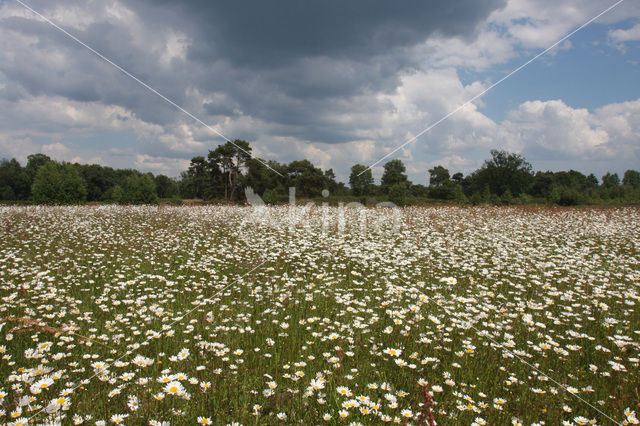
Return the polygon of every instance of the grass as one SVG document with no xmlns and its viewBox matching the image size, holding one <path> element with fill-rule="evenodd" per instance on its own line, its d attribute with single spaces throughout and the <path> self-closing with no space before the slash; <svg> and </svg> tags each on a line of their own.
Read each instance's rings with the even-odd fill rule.
<svg viewBox="0 0 640 426">
<path fill-rule="evenodd" d="M 428 424 L 431 416 L 440 424 L 562 424 L 632 422 L 639 403 L 640 272 L 638 252 L 640 212 L 636 209 L 457 208 L 358 209 L 273 207 L 262 209 L 216 206 L 188 207 L 29 207 L 1 207 L 0 290 L 0 396 L 0 421 L 144 424 L 166 421 L 172 424 L 225 423 L 257 424 L 382 423 Z M 39 391 L 33 385 L 52 382 Z"/>
</svg>

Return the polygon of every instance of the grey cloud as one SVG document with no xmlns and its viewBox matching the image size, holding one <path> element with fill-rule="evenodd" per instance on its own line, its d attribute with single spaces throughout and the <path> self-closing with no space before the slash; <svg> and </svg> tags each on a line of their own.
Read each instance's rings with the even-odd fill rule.
<svg viewBox="0 0 640 426">
<path fill-rule="evenodd" d="M 274 5 L 268 2 L 130 1 L 128 5 L 148 29 L 149 40 L 131 40 L 141 33 L 112 17 L 94 15 L 85 29 L 69 29 L 73 34 L 181 105 L 188 105 L 187 89 L 192 87 L 205 92 L 221 92 L 236 105 L 198 105 L 212 116 L 234 116 L 238 111 L 264 121 L 274 121 L 279 125 L 307 126 L 323 115 L 325 110 L 334 110 L 337 102 L 365 92 L 390 92 L 397 86 L 399 73 L 417 65 L 405 49 L 423 41 L 433 33 L 471 37 L 479 23 L 492 11 L 504 4 L 504 0 L 480 2 L 465 0 L 453 3 L 445 0 L 392 3 L 384 1 L 352 1 L 301 2 L 291 0 Z M 0 70 L 12 84 L 21 86 L 31 95 L 55 95 L 78 101 L 119 105 L 131 110 L 141 119 L 160 125 L 177 120 L 181 114 L 49 25 L 34 18 L 9 17 L 0 21 L 3 28 L 20 34 L 37 37 L 38 42 L 27 50 L 11 52 L 13 60 L 3 61 Z M 167 70 L 158 66 L 158 59 L 149 46 L 169 27 L 187 34 L 191 41 L 186 61 L 173 61 Z M 46 15 L 48 9 L 59 5 L 36 1 L 34 6 Z M 322 140 L 343 141 L 343 136 L 331 137 L 329 128 L 321 136 Z M 57 62 L 46 57 L 54 52 L 65 59 Z M 311 127 L 305 139 L 318 140 Z M 71 0 L 66 4 L 77 8 L 82 4 Z M 300 134 L 295 129 L 285 134 Z"/>
<path fill-rule="evenodd" d="M 141 118 L 147 121 L 160 124 L 172 121 L 177 114 L 175 109 L 141 87 L 135 82 L 48 24 L 37 20 L 13 17 L 3 19 L 1 24 L 4 28 L 25 36 L 37 37 L 37 44 L 25 46 L 16 46 L 15 50 L 4 56 L 0 70 L 15 91 L 19 87 L 31 95 L 61 96 L 74 101 L 103 103 L 122 106 L 133 111 Z M 154 64 L 155 60 L 150 52 L 142 51 L 131 46 L 131 36 L 128 28 L 119 27 L 107 22 L 98 22 L 90 25 L 83 31 L 71 31 L 81 40 L 152 86 L 158 87 L 169 97 L 180 103 L 184 102 L 184 82 L 176 80 L 175 72 L 159 70 Z"/>
<path fill-rule="evenodd" d="M 451 1 L 445 0 L 429 1 L 415 0 L 400 2 L 377 0 L 304 2 L 291 0 L 276 3 L 257 1 L 212 2 L 201 0 L 181 2 L 179 7 L 195 24 L 194 29 L 197 39 L 190 52 L 191 59 L 208 62 L 219 56 L 230 58 L 234 63 L 242 66 L 277 67 L 284 62 L 294 61 L 302 57 L 324 56 L 342 58 L 366 58 L 395 48 L 419 43 L 435 32 L 447 35 L 471 35 L 476 28 L 477 23 L 485 19 L 491 11 L 504 5 L 504 1 L 498 0 L 479 2 L 472 0 Z M 169 4 L 164 0 L 153 4 Z"/>
</svg>

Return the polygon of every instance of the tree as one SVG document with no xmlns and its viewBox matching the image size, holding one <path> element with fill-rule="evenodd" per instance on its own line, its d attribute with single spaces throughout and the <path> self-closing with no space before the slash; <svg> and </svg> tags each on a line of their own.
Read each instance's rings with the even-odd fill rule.
<svg viewBox="0 0 640 426">
<path fill-rule="evenodd" d="M 518 197 L 522 192 L 526 192 L 532 184 L 534 179 L 531 164 L 518 154 L 507 152 L 503 150 L 491 150 L 491 158 L 485 161 L 484 165 L 480 169 L 473 173 L 474 188 L 476 192 L 488 185 L 491 193 L 500 196 L 509 188 L 513 197 Z"/>
<path fill-rule="evenodd" d="M 351 167 L 351 173 L 349 179 L 349 184 L 352 190 L 354 196 L 360 196 L 369 195 L 374 182 L 372 174 L 371 169 L 364 165 L 356 164 Z"/>
<path fill-rule="evenodd" d="M 26 200 L 30 194 L 30 183 L 29 178 L 25 170 L 16 159 L 8 160 L 4 159 L 0 161 L 0 199 L 7 200 Z"/>
<path fill-rule="evenodd" d="M 192 158 L 188 169 L 183 177 L 183 181 L 188 181 L 189 186 L 193 197 L 200 198 L 204 198 L 205 189 L 209 180 L 208 171 L 208 164 L 204 157 L 200 156 L 197 156 Z M 192 197 L 184 197 L 188 199 Z"/>
<path fill-rule="evenodd" d="M 31 186 L 40 167 L 47 163 L 53 161 L 50 157 L 44 154 L 40 153 L 35 153 L 37 154 L 32 154 L 27 157 L 27 163 L 25 169 L 29 178 L 30 184 Z"/>
<path fill-rule="evenodd" d="M 159 198 L 170 198 L 176 196 L 178 193 L 178 187 L 176 182 L 172 179 L 165 175 L 161 174 L 155 177 L 154 180 L 156 191 Z"/>
<path fill-rule="evenodd" d="M 70 204 L 76 204 L 85 201 L 87 193 L 84 181 L 79 174 L 74 166 L 68 163 L 61 163 L 49 161 L 39 167 L 34 179 L 31 190 L 33 199 L 39 203 Z"/>
<path fill-rule="evenodd" d="M 114 190 L 114 193 L 120 192 L 119 199 L 115 200 L 122 204 L 154 204 L 158 202 L 158 198 L 155 185 L 154 179 L 151 173 L 147 173 L 145 174 L 131 175 L 126 180 L 119 191 Z"/>
<path fill-rule="evenodd" d="M 304 197 L 315 197 L 320 195 L 322 190 L 326 188 L 327 181 L 326 177 L 320 168 L 316 167 L 307 159 L 290 162 L 286 169 L 287 182 L 289 187 L 293 186 L 298 190 L 300 195 Z"/>
<path fill-rule="evenodd" d="M 433 168 L 428 170 L 430 175 L 429 182 L 430 186 L 435 187 L 442 187 L 445 183 L 450 181 L 450 175 L 448 170 L 442 166 L 437 165 Z"/>
<path fill-rule="evenodd" d="M 211 171 L 215 164 L 225 177 L 223 185 L 224 189 L 224 196 L 226 201 L 231 203 L 234 199 L 235 190 L 240 186 L 241 171 L 251 157 L 251 148 L 248 142 L 237 139 L 232 142 L 228 142 L 223 145 L 219 145 L 214 151 L 210 151 L 208 157 Z"/>
<path fill-rule="evenodd" d="M 618 174 L 616 173 L 610 174 L 612 173 L 607 172 L 602 178 L 602 183 L 605 188 L 609 188 L 618 187 L 620 184 L 620 180 Z"/>
<path fill-rule="evenodd" d="M 388 188 L 388 197 L 390 201 L 399 206 L 404 206 L 412 203 L 414 200 L 409 190 L 409 184 L 406 182 L 400 182 L 392 185 Z"/>
<path fill-rule="evenodd" d="M 89 165 L 74 164 L 74 165 L 85 182 L 87 190 L 87 201 L 99 201 L 108 199 L 110 196 L 110 192 L 116 184 L 116 172 L 111 168 L 95 164 Z"/>
<path fill-rule="evenodd" d="M 252 158 L 246 161 L 246 179 L 245 179 L 247 187 L 251 187 L 255 193 L 263 197 L 264 202 L 264 195 L 267 190 L 273 191 L 278 187 L 282 188 L 282 193 L 285 194 L 284 185 L 280 176 L 273 171 L 274 169 L 283 175 L 286 175 L 286 167 L 273 160 L 267 162 L 257 158 Z M 266 163 L 271 169 L 270 169 L 264 164 Z M 276 197 L 274 194 L 272 198 Z"/>
<path fill-rule="evenodd" d="M 598 180 L 594 174 L 592 173 L 588 175 L 586 179 L 586 184 L 588 189 L 594 189 L 598 187 Z"/>
<path fill-rule="evenodd" d="M 464 177 L 462 173 L 461 172 L 457 172 L 451 177 L 451 181 L 457 184 L 462 185 L 464 181 Z"/>
<path fill-rule="evenodd" d="M 332 168 L 324 171 L 325 183 L 324 185 L 326 189 L 328 189 L 332 195 L 344 195 L 340 194 L 342 188 L 336 180 L 336 175 Z"/>
<path fill-rule="evenodd" d="M 440 186 L 431 186 L 429 189 L 429 197 L 436 199 L 442 199 L 451 200 L 459 198 L 462 199 L 461 194 L 463 194 L 462 187 L 460 184 L 453 183 L 451 180 L 447 180 Z"/>
<path fill-rule="evenodd" d="M 545 172 L 537 171 L 534 177 L 532 186 L 530 188 L 530 192 L 532 196 L 543 198 L 548 198 L 551 192 L 552 188 L 554 184 L 554 173 L 550 171 Z"/>
<path fill-rule="evenodd" d="M 623 181 L 623 185 L 627 185 L 636 188 L 640 187 L 640 172 L 639 172 L 635 170 L 628 170 L 624 172 Z"/>
<path fill-rule="evenodd" d="M 410 191 L 412 196 L 418 198 L 425 198 L 429 196 L 429 188 L 423 185 L 419 184 L 415 184 L 410 186 Z"/>
<path fill-rule="evenodd" d="M 408 182 L 408 178 L 406 174 L 406 168 L 400 159 L 395 159 L 388 162 L 384 165 L 384 171 L 381 180 L 381 185 L 387 192 L 390 187 L 396 184 Z"/>
</svg>

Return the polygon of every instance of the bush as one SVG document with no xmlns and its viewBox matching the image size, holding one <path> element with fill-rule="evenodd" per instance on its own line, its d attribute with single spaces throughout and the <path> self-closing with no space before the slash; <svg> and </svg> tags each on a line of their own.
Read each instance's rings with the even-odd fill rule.
<svg viewBox="0 0 640 426">
<path fill-rule="evenodd" d="M 122 187 L 116 186 L 114 189 L 113 194 L 114 200 L 122 204 L 158 204 L 158 198 L 153 177 L 148 174 L 142 175 L 132 175 L 127 178 Z"/>
<path fill-rule="evenodd" d="M 86 201 L 87 192 L 84 181 L 80 176 L 75 167 L 68 163 L 61 163 L 50 161 L 40 167 L 35 176 L 31 191 L 34 201 L 38 203 L 67 204 L 77 204 Z"/>
<path fill-rule="evenodd" d="M 506 189 L 500 198 L 501 203 L 505 205 L 510 205 L 513 201 L 513 197 L 511 192 L 510 189 Z"/>
<path fill-rule="evenodd" d="M 12 187 L 7 185 L 1 188 L 0 189 L 0 199 L 5 200 L 11 201 L 16 199 L 15 193 Z"/>
<path fill-rule="evenodd" d="M 273 189 L 266 189 L 261 198 L 267 204 L 276 204 L 278 201 L 279 197 L 277 191 Z"/>
<path fill-rule="evenodd" d="M 533 204 L 535 200 L 534 199 L 531 195 L 525 193 L 521 193 L 520 196 L 514 201 L 518 204 L 525 205 L 529 204 Z"/>
<path fill-rule="evenodd" d="M 553 186 L 550 192 L 549 197 L 549 201 L 552 203 L 564 206 L 574 206 L 583 203 L 583 198 L 579 192 L 575 189 L 562 186 Z"/>
<path fill-rule="evenodd" d="M 396 183 L 389 188 L 388 195 L 388 199 L 393 203 L 399 206 L 405 206 L 411 204 L 415 201 L 414 197 L 412 196 L 406 183 Z"/>
</svg>

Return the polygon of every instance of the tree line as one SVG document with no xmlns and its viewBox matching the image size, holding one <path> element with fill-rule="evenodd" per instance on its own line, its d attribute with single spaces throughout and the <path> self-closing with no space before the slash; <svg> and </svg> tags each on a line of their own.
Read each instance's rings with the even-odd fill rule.
<svg viewBox="0 0 640 426">
<path fill-rule="evenodd" d="M 465 176 L 459 172 L 452 174 L 441 164 L 426 171 L 424 184 L 410 182 L 403 161 L 396 159 L 386 162 L 380 182 L 376 185 L 370 168 L 361 164 L 352 165 L 348 186 L 337 180 L 333 169 L 323 170 L 305 159 L 284 163 L 252 157 L 250 144 L 242 139 L 220 145 L 205 156 L 193 157 L 188 168 L 177 178 L 140 172 L 132 169 L 116 169 L 99 165 L 58 162 L 41 153 L 29 155 L 24 167 L 15 159 L 0 161 L 0 200 L 7 202 L 23 202 L 53 204 L 74 204 L 87 202 L 154 203 L 164 200 L 179 202 L 183 199 L 200 199 L 213 202 L 241 203 L 245 201 L 244 188 L 249 187 L 267 203 L 273 204 L 288 201 L 289 187 L 296 187 L 296 197 L 308 199 L 321 198 L 324 190 L 330 191 L 329 201 L 357 201 L 365 204 L 380 201 L 390 201 L 398 205 L 427 203 L 439 200 L 452 203 L 470 204 L 521 204 L 542 203 L 563 205 L 631 203 L 640 203 L 640 172 L 627 169 L 622 179 L 615 173 L 607 173 L 599 180 L 594 174 L 586 175 L 576 170 L 553 172 L 533 171 L 532 165 L 520 155 L 502 150 L 492 150 L 489 157 L 480 168 Z"/>
</svg>

